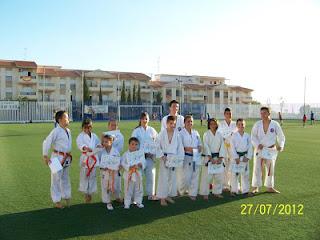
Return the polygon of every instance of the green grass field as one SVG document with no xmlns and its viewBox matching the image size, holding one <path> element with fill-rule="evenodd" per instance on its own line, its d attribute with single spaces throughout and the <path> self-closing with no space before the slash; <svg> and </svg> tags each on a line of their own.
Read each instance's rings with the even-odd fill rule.
<svg viewBox="0 0 320 240">
<path fill-rule="evenodd" d="M 226 195 L 223 200 L 210 199 L 208 203 L 199 198 L 195 203 L 184 197 L 178 198 L 176 203 L 165 208 L 160 206 L 159 202 L 145 202 L 145 209 L 138 209 L 133 207 L 129 210 L 124 210 L 120 205 L 116 205 L 116 209 L 112 212 L 107 212 L 106 208 L 100 201 L 100 190 L 94 197 L 93 204 L 83 204 L 83 196 L 78 192 L 79 176 L 79 169 L 78 160 L 80 153 L 75 146 L 75 139 L 80 131 L 80 123 L 72 123 L 70 127 L 73 135 L 73 152 L 74 160 L 71 170 L 71 177 L 73 198 L 71 207 L 67 209 L 54 209 L 50 196 L 50 170 L 43 162 L 41 157 L 42 141 L 52 129 L 53 124 L 4 124 L 0 126 L 0 239 L 64 239 L 68 238 L 91 239 L 244 239 L 320 239 L 320 150 L 320 125 L 302 127 L 300 122 L 285 122 L 284 129 L 287 140 L 284 152 L 280 154 L 276 166 L 276 186 L 282 193 L 278 195 L 262 193 L 250 198 L 237 197 L 233 199 Z M 120 122 L 120 128 L 127 140 L 137 122 Z M 273 210 L 276 204 L 291 204 L 291 213 L 277 210 L 273 216 Z M 272 204 L 272 210 L 263 214 L 263 207 L 254 214 L 253 210 L 259 204 Z M 253 204 L 252 213 L 245 215 L 241 214 L 241 204 Z M 106 123 L 99 122 L 94 124 L 94 132 L 99 134 L 106 129 Z M 199 125 L 197 120 L 196 127 L 202 135 L 206 128 Z M 159 130 L 159 122 L 149 124 Z M 248 122 L 247 131 L 251 130 L 252 122 Z M 296 204 L 296 211 L 294 215 L 292 204 Z"/>
</svg>

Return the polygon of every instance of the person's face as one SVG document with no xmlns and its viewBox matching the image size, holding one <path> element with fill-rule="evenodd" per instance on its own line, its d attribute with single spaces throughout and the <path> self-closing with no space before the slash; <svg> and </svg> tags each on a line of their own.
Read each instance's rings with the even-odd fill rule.
<svg viewBox="0 0 320 240">
<path fill-rule="evenodd" d="M 116 130 L 118 126 L 117 127 L 117 122 L 115 121 L 111 121 L 110 123 L 109 121 L 108 128 L 110 131 Z"/>
<path fill-rule="evenodd" d="M 83 130 L 86 134 L 87 134 L 91 133 L 92 129 L 92 123 L 88 123 L 90 124 L 84 125 Z"/>
<path fill-rule="evenodd" d="M 217 123 L 215 121 L 211 121 L 209 126 L 211 131 L 216 131 L 218 127 Z"/>
<path fill-rule="evenodd" d="M 241 121 L 237 122 L 237 129 L 241 132 L 243 132 L 245 128 L 245 122 L 244 121 Z"/>
<path fill-rule="evenodd" d="M 103 138 L 102 143 L 103 147 L 106 148 L 110 148 L 112 146 L 113 140 L 105 138 Z"/>
<path fill-rule="evenodd" d="M 130 152 L 135 151 L 136 151 L 138 147 L 138 143 L 135 141 L 131 141 L 129 144 L 129 148 L 128 146 L 129 151 L 132 151 Z"/>
<path fill-rule="evenodd" d="M 232 113 L 229 111 L 228 111 L 224 113 L 225 120 L 231 120 L 232 118 Z"/>
<path fill-rule="evenodd" d="M 188 118 L 185 122 L 185 127 L 188 128 L 188 129 L 193 127 L 193 118 Z"/>
<path fill-rule="evenodd" d="M 173 103 L 170 108 L 170 113 L 175 115 L 176 114 L 178 113 L 179 109 L 179 104 L 175 103 Z"/>
<path fill-rule="evenodd" d="M 141 121 L 141 124 L 142 126 L 146 126 L 148 124 L 149 120 L 150 119 L 146 116 L 147 117 L 143 117 L 140 121 Z"/>
<path fill-rule="evenodd" d="M 59 124 L 64 127 L 67 127 L 69 124 L 69 120 L 68 115 L 69 114 L 65 113 L 61 116 L 63 117 L 59 120 Z"/>
<path fill-rule="evenodd" d="M 174 129 L 176 125 L 176 121 L 171 121 L 167 122 L 167 128 L 170 130 L 174 130 Z"/>
<path fill-rule="evenodd" d="M 262 121 L 263 120 L 267 120 L 269 118 L 270 114 L 267 110 L 261 110 L 260 113 Z"/>
</svg>

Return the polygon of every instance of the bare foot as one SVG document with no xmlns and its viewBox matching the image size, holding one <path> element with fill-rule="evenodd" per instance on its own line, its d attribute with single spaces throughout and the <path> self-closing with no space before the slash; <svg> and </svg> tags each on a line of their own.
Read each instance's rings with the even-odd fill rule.
<svg viewBox="0 0 320 240">
<path fill-rule="evenodd" d="M 230 195 L 232 197 L 236 197 L 237 194 L 233 192 L 231 192 Z"/>
<path fill-rule="evenodd" d="M 252 190 L 253 195 L 254 194 L 259 193 L 259 188 L 258 187 L 254 187 Z"/>
<path fill-rule="evenodd" d="M 222 199 L 220 198 L 223 198 L 222 194 L 214 194 L 214 197 Z"/>
<path fill-rule="evenodd" d="M 268 188 L 267 191 L 269 193 L 276 193 L 280 194 L 280 191 L 279 191 L 274 188 Z"/>
<path fill-rule="evenodd" d="M 163 206 L 168 206 L 168 205 L 165 199 L 161 199 L 160 201 L 160 205 Z"/>
<path fill-rule="evenodd" d="M 230 189 L 226 188 L 225 189 L 224 187 L 223 192 L 230 192 Z"/>
<path fill-rule="evenodd" d="M 64 208 L 62 204 L 60 203 L 62 202 L 59 202 L 55 203 L 55 208 L 62 209 Z"/>
<path fill-rule="evenodd" d="M 123 199 L 119 198 L 118 199 L 117 197 L 116 202 L 120 203 L 123 203 Z"/>
<path fill-rule="evenodd" d="M 192 201 L 196 201 L 196 197 L 195 196 L 191 196 L 189 197 Z"/>
<path fill-rule="evenodd" d="M 208 195 L 204 195 L 203 198 L 205 201 L 208 201 Z"/>
</svg>

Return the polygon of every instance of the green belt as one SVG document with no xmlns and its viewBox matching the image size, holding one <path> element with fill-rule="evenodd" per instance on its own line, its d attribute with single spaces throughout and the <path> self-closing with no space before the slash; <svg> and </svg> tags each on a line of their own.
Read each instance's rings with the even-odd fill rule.
<svg viewBox="0 0 320 240">
<path fill-rule="evenodd" d="M 240 156 L 238 157 L 242 157 L 247 154 L 247 151 L 243 152 L 238 152 L 236 153 Z"/>
</svg>

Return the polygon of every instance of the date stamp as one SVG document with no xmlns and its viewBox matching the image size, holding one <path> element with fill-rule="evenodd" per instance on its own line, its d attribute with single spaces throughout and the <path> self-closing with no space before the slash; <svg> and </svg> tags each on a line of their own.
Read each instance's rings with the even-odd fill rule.
<svg viewBox="0 0 320 240">
<path fill-rule="evenodd" d="M 240 214 L 244 216 L 259 215 L 273 216 L 277 215 L 288 216 L 300 216 L 304 215 L 304 205 L 302 204 L 277 204 L 259 203 L 255 204 L 247 203 L 245 204 L 241 204 L 240 209 Z"/>
</svg>

